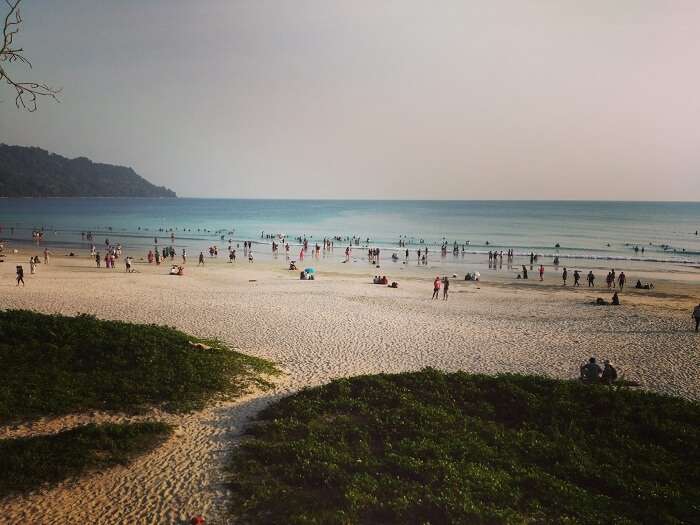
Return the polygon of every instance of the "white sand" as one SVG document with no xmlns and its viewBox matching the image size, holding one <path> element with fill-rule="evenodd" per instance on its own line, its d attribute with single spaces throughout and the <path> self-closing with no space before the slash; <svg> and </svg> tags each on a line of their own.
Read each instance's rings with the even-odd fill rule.
<svg viewBox="0 0 700 525">
<path fill-rule="evenodd" d="M 54 257 L 50 266 L 39 265 L 37 276 L 27 276 L 25 289 L 14 287 L 14 261 L 25 261 L 25 253 L 0 264 L 0 291 L 4 308 L 25 308 L 66 314 L 91 313 L 101 318 L 168 324 L 202 337 L 217 337 L 246 353 L 276 361 L 286 373 L 272 393 L 257 394 L 186 416 L 155 415 L 179 425 L 175 438 L 125 468 L 119 467 L 36 493 L 0 502 L 3 513 L 10 522 L 45 523 L 179 523 L 200 512 L 212 523 L 227 523 L 223 464 L 250 418 L 268 402 L 308 385 L 318 385 L 336 377 L 368 373 L 416 370 L 429 365 L 440 369 L 490 373 L 507 372 L 542 373 L 563 379 L 577 376 L 579 363 L 591 355 L 610 359 L 626 377 L 654 391 L 700 400 L 700 337 L 691 331 L 690 307 L 698 302 L 698 271 L 690 268 L 652 276 L 661 279 L 655 292 L 624 292 L 620 308 L 590 306 L 595 296 L 607 296 L 607 290 L 563 289 L 553 271 L 548 271 L 546 284 L 514 282 L 511 272 L 483 272 L 481 284 L 453 279 L 449 302 L 430 300 L 435 269 L 390 264 L 378 271 L 365 263 L 339 264 L 340 254 L 331 260 L 308 262 L 320 270 L 317 281 L 298 281 L 298 272 L 286 272 L 283 258 L 278 262 L 225 264 L 222 259 L 199 268 L 190 263 L 183 278 L 166 275 L 169 266 L 136 265 L 137 274 L 94 268 L 88 259 Z M 0 437 L 53 432 L 90 421 L 125 419 L 117 415 L 83 414 L 50 420 L 42 420 L 0 429 Z M 380 270 L 401 283 L 397 290 L 370 284 L 372 276 Z M 638 274 L 628 274 L 628 282 L 635 283 Z"/>
</svg>

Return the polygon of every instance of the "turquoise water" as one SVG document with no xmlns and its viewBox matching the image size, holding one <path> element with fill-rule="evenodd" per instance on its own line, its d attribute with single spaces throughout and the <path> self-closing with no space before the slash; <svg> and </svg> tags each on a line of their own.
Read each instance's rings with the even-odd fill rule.
<svg viewBox="0 0 700 525">
<path fill-rule="evenodd" d="M 0 223 L 3 227 L 0 237 L 18 242 L 31 242 L 31 230 L 43 228 L 45 243 L 89 247 L 89 243 L 81 241 L 81 232 L 93 231 L 98 247 L 107 236 L 112 243 L 121 242 L 125 247 L 142 248 L 153 246 L 156 234 L 161 245 L 170 244 L 170 229 L 175 233 L 175 246 L 196 250 L 215 244 L 224 249 L 229 238 L 268 243 L 261 233 L 282 234 L 291 239 L 306 236 L 312 245 L 326 237 L 357 237 L 376 246 L 396 249 L 399 238 L 405 238 L 412 249 L 421 246 L 421 240 L 437 250 L 443 242 L 464 244 L 466 254 L 513 248 L 518 253 L 558 254 L 564 257 L 686 262 L 696 264 L 700 262 L 700 238 L 695 233 L 700 227 L 700 203 L 529 201 L 358 201 L 322 200 L 155 199 L 67 199 L 0 199 Z M 644 254 L 633 250 L 634 245 L 645 248 Z M 336 248 L 348 243 L 336 241 Z"/>
</svg>

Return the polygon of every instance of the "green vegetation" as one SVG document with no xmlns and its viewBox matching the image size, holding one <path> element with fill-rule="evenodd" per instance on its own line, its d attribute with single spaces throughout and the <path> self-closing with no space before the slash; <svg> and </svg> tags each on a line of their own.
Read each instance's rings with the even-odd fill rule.
<svg viewBox="0 0 700 525">
<path fill-rule="evenodd" d="M 65 479 L 78 476 L 89 470 L 98 470 L 118 464 L 126 464 L 138 455 L 153 449 L 167 439 L 172 429 L 165 423 L 145 422 L 144 423 L 124 424 L 87 425 L 53 435 L 23 438 L 0 440 L 0 498 L 16 493 L 38 488 L 45 484 L 56 483 Z"/>
<path fill-rule="evenodd" d="M 35 147 L 11 146 L 0 143 L 0 197 L 177 197 L 174 192 L 164 187 L 155 186 L 137 174 L 130 168 L 93 162 L 84 157 L 69 159 Z"/>
<path fill-rule="evenodd" d="M 288 397 L 265 410 L 231 463 L 231 475 L 235 498 L 231 512 L 244 523 L 652 523 L 696 523 L 700 512 L 700 405 L 683 400 L 635 391 L 516 375 L 491 377 L 461 373 L 447 374 L 428 369 L 417 373 L 369 376 L 341 380 Z"/>
<path fill-rule="evenodd" d="M 232 351 L 219 342 L 195 339 L 184 333 L 168 327 L 98 320 L 90 316 L 67 317 L 15 310 L 0 312 L 0 423 L 7 419 L 62 414 L 87 410 L 138 410 L 146 405 L 159 404 L 166 410 L 183 411 L 200 408 L 208 401 L 219 398 L 232 398 L 240 395 L 252 387 L 269 387 L 264 375 L 277 373 L 276 368 L 269 362 Z"/>
</svg>

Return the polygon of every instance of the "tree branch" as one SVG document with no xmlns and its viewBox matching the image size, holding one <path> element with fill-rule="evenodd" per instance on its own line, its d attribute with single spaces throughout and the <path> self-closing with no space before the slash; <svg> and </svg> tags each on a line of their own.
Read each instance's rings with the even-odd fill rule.
<svg viewBox="0 0 700 525">
<path fill-rule="evenodd" d="M 20 47 L 14 47 L 14 38 L 19 32 L 22 21 L 19 6 L 22 0 L 5 0 L 9 10 L 4 19 L 3 28 L 3 36 L 0 51 L 0 80 L 16 91 L 15 103 L 17 107 L 32 112 L 37 110 L 37 100 L 41 97 L 49 97 L 58 102 L 57 95 L 62 91 L 46 84 L 35 82 L 22 82 L 14 80 L 8 73 L 6 68 L 3 64 L 21 63 L 31 69 L 33 64 L 22 54 L 24 50 Z"/>
</svg>

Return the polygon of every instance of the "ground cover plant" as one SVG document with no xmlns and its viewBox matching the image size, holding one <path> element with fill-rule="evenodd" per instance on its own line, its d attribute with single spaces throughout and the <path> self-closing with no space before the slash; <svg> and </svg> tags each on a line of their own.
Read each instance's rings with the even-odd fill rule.
<svg viewBox="0 0 700 525">
<path fill-rule="evenodd" d="M 230 470 L 234 499 L 230 512 L 243 523 L 518 523 L 696 523 L 700 512 L 700 405 L 683 400 L 644 392 L 529 376 L 448 374 L 428 369 L 414 373 L 366 376 L 340 380 L 290 396 L 264 410 L 241 447 L 233 455 Z"/>
<path fill-rule="evenodd" d="M 0 498 L 78 476 L 90 470 L 99 470 L 119 464 L 124 465 L 129 463 L 133 458 L 154 448 L 167 439 L 171 432 L 171 427 L 165 423 L 155 422 L 142 422 L 129 424 L 116 424 L 88 425 L 51 435 L 0 440 Z"/>
<path fill-rule="evenodd" d="M 179 411 L 197 409 L 212 399 L 237 397 L 252 387 L 268 387 L 266 376 L 278 372 L 271 363 L 230 350 L 220 342 L 200 340 L 169 327 L 99 320 L 86 314 L 73 317 L 41 314 L 22 310 L 0 311 L 0 423 L 9 419 L 62 414 L 87 410 L 137 410 L 146 405 L 158 405 L 168 410 Z"/>
</svg>

